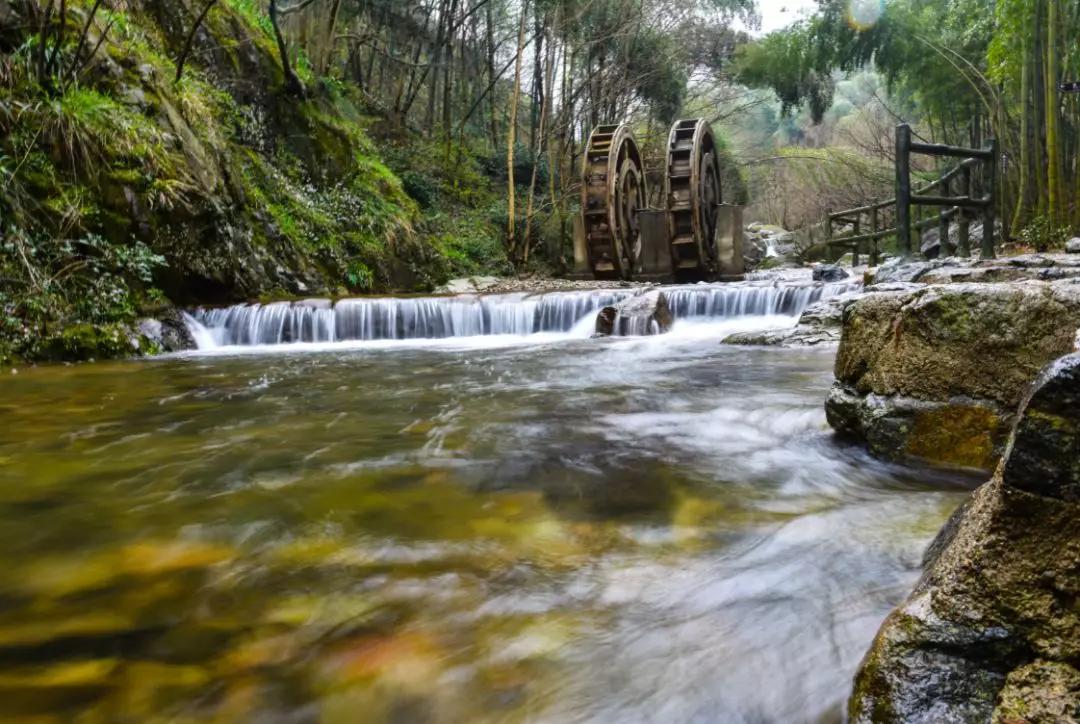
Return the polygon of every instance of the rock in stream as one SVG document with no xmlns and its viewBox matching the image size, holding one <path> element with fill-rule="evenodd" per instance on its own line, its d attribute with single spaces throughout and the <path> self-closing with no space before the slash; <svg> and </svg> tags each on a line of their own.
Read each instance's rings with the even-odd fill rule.
<svg viewBox="0 0 1080 724">
<path fill-rule="evenodd" d="M 596 317 L 596 336 L 644 336 L 662 334 L 670 331 L 673 321 L 666 293 L 654 290 L 635 295 L 615 305 L 602 308 Z"/>
<path fill-rule="evenodd" d="M 1080 354 L 1071 354 L 1052 363 L 1043 372 L 1020 407 L 1005 463 L 953 516 L 928 551 L 924 575 L 908 599 L 883 624 L 857 675 L 848 713 L 853 722 L 1074 722 L 1080 720 L 1080 594 Z"/>
<path fill-rule="evenodd" d="M 903 285 L 863 296 L 845 307 L 842 337 L 835 366 L 836 382 L 825 406 L 829 422 L 840 434 L 864 442 L 879 457 L 896 460 L 914 459 L 990 471 L 1001 456 L 1017 408 L 1035 374 L 1050 361 L 1073 350 L 1076 331 L 1080 324 L 1080 282 L 1071 280 L 981 284 Z"/>
</svg>

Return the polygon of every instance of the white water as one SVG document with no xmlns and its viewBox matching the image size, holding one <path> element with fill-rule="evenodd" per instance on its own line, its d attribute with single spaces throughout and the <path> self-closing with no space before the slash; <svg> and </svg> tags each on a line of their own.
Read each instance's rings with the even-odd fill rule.
<svg viewBox="0 0 1080 724">
<path fill-rule="evenodd" d="M 543 343 L 587 337 L 593 333 L 595 315 L 600 309 L 636 295 L 640 290 L 601 290 L 581 292 L 413 298 L 366 298 L 254 304 L 215 309 L 198 309 L 185 316 L 200 351 L 260 352 L 288 350 L 303 351 L 357 347 L 372 348 L 405 346 L 488 347 Z M 677 327 L 686 330 L 685 321 L 725 322 L 743 320 L 735 329 L 725 324 L 706 334 L 794 324 L 800 314 L 813 303 L 856 289 L 858 285 L 849 283 L 757 282 L 671 287 L 664 290 Z M 615 325 L 626 336 L 644 332 L 633 325 Z"/>
</svg>

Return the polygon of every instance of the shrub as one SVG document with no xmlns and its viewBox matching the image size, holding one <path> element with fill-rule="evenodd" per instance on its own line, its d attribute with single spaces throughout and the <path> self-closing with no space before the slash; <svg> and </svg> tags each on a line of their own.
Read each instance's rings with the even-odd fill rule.
<svg viewBox="0 0 1080 724">
<path fill-rule="evenodd" d="M 1038 252 L 1042 252 L 1063 247 L 1070 235 L 1069 227 L 1056 225 L 1049 216 L 1037 216 L 1030 221 L 1020 233 L 1020 239 L 1023 244 L 1032 247 Z"/>
</svg>

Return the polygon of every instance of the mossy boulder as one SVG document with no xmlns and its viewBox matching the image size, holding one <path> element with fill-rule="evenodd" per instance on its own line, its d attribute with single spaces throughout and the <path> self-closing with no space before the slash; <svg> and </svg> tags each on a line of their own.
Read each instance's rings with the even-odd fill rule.
<svg viewBox="0 0 1080 724">
<path fill-rule="evenodd" d="M 1001 456 L 1014 413 L 1035 376 L 1046 363 L 1073 350 L 1080 321 L 1080 282 L 1067 280 L 1052 282 L 1027 281 L 1003 284 L 955 284 L 905 288 L 869 294 L 845 307 L 842 336 L 835 367 L 836 384 L 825 406 L 829 421 L 841 434 L 867 443 L 876 454 L 891 459 L 917 458 L 934 463 L 991 470 Z"/>
<path fill-rule="evenodd" d="M 957 396 L 943 401 L 928 401 L 902 396 L 859 395 L 846 386 L 834 386 L 826 402 L 826 416 L 832 427 L 843 436 L 862 441 L 877 458 L 896 461 L 914 460 L 980 470 L 991 470 L 1004 452 L 1012 416 L 994 402 Z"/>
<path fill-rule="evenodd" d="M 927 558 L 925 572 L 911 595 L 884 623 L 857 674 L 848 713 L 853 722 L 1040 722 L 1075 721 L 1080 701 L 1080 676 L 1073 665 L 1080 659 L 1080 506 L 1072 496 L 1080 480 L 1074 453 L 1080 443 L 1080 405 L 1060 403 L 1080 396 L 1080 355 L 1070 355 L 1047 369 L 1022 407 L 1009 444 L 1009 457 L 993 480 L 979 489 L 943 530 Z M 1050 475 L 1033 493 L 1029 465 Z M 1044 426 L 1049 417 L 1060 421 L 1049 428 Z"/>
<path fill-rule="evenodd" d="M 42 357 L 50 361 L 62 361 L 71 362 L 93 360 L 121 359 L 136 356 L 159 353 L 161 349 L 154 341 L 126 325 L 120 324 L 98 324 L 82 323 L 69 326 L 44 341 Z"/>
<path fill-rule="evenodd" d="M 1018 722 L 1029 724 L 1074 724 L 1080 720 L 1080 671 L 1066 663 L 1040 660 L 1010 672 L 1006 679 L 1006 684 L 999 697 L 1000 703 L 993 712 L 992 724 L 1014 724 Z"/>
</svg>

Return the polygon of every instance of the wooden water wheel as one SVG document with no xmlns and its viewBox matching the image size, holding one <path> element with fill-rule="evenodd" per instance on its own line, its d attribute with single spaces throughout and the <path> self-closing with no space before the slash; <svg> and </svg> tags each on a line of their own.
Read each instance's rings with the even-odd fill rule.
<svg viewBox="0 0 1080 724">
<path fill-rule="evenodd" d="M 688 281 L 705 279 L 716 273 L 718 252 L 716 246 L 717 207 L 721 202 L 721 180 L 715 140 L 709 123 L 703 119 L 687 119 L 674 122 L 670 132 L 665 175 L 665 194 L 673 269 L 677 278 Z"/>
<path fill-rule="evenodd" d="M 582 210 L 589 263 L 596 279 L 630 279 L 639 271 L 641 262 L 641 241 L 637 213 L 647 202 L 646 181 L 640 151 L 627 125 L 606 125 L 595 128 L 588 141 L 583 163 Z"/>
</svg>

